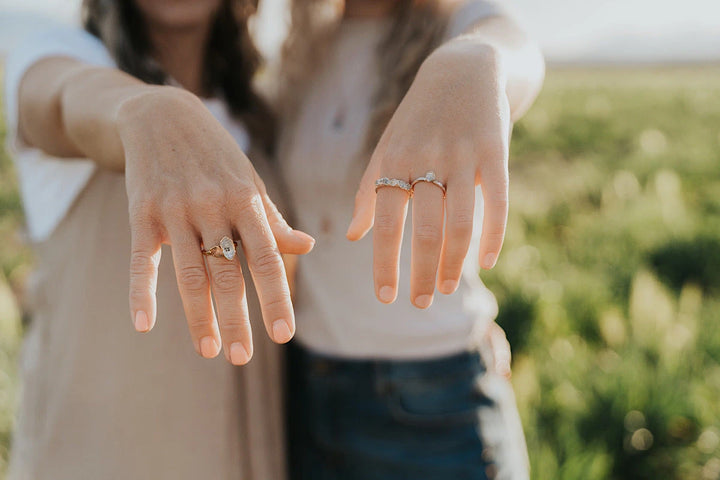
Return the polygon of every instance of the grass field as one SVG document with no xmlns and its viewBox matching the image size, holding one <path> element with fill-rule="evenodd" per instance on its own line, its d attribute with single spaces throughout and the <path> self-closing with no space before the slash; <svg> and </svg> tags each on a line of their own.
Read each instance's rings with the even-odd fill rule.
<svg viewBox="0 0 720 480">
<path fill-rule="evenodd" d="M 537 104 L 515 128 L 511 159 L 511 210 L 507 241 L 496 270 L 483 276 L 501 303 L 500 323 L 506 328 L 515 352 L 513 379 L 527 437 L 535 480 L 720 480 L 720 166 L 720 67 L 687 68 L 551 70 Z M 2 155 L 0 165 L 0 472 L 5 464 L 17 385 L 14 369 L 21 332 L 19 310 L 10 291 L 21 292 L 31 258 L 16 231 L 23 221 L 9 159 Z"/>
</svg>

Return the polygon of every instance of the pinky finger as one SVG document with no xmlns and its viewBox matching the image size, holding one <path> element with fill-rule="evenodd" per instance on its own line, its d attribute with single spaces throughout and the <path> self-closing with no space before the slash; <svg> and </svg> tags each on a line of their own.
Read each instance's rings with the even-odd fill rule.
<svg viewBox="0 0 720 480">
<path fill-rule="evenodd" d="M 159 265 L 161 254 L 161 243 L 159 237 L 150 228 L 133 226 L 132 231 L 132 240 L 130 266 L 130 280 L 129 293 L 130 309 L 134 326 L 138 332 L 147 332 L 153 328 L 156 318 L 156 291 Z"/>
</svg>

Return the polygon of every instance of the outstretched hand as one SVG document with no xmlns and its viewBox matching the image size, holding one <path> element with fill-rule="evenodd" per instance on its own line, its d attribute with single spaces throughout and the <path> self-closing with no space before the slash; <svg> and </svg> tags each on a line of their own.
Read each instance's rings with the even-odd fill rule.
<svg viewBox="0 0 720 480">
<path fill-rule="evenodd" d="M 125 153 L 126 184 L 129 202 L 132 248 L 130 271 L 130 305 L 135 328 L 140 331 L 150 331 L 156 320 L 156 287 L 162 243 L 171 244 L 177 280 L 193 342 L 198 353 L 207 358 L 217 356 L 222 344 L 227 359 L 235 364 L 247 364 L 253 352 L 252 339 L 242 270 L 237 258 L 203 256 L 202 250 L 217 245 L 224 236 L 240 241 L 237 249 L 243 249 L 257 289 L 267 332 L 276 343 L 289 342 L 295 331 L 293 310 L 281 253 L 304 254 L 312 249 L 314 240 L 308 235 L 290 228 L 268 196 L 263 183 L 235 141 L 194 96 L 181 90 L 158 87 L 127 101 L 118 112 L 118 126 Z M 217 317 L 211 299 L 211 290 L 217 307 Z"/>
<path fill-rule="evenodd" d="M 389 123 L 374 152 L 357 191 L 353 218 L 347 233 L 348 240 L 359 240 L 374 226 L 374 279 L 376 295 L 381 302 L 390 303 L 396 299 L 401 242 L 410 194 L 400 188 L 382 186 L 375 190 L 375 181 L 382 176 L 410 183 L 431 171 L 446 189 L 446 197 L 439 185 L 424 181 L 415 184 L 413 194 L 411 276 L 411 300 L 418 309 L 431 306 L 436 286 L 442 294 L 452 294 L 457 288 L 473 231 L 475 189 L 480 184 L 485 202 L 479 257 L 481 267 L 488 269 L 494 266 L 503 243 L 508 209 L 508 147 L 511 123 L 509 106 L 498 56 L 492 48 L 482 49 L 460 42 L 453 42 L 438 49 L 424 62 L 413 84 Z"/>
</svg>

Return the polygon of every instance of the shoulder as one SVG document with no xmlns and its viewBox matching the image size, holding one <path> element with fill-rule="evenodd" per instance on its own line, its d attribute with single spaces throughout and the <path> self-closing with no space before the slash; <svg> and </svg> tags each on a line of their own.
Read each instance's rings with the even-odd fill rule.
<svg viewBox="0 0 720 480">
<path fill-rule="evenodd" d="M 499 1 L 489 0 L 444 0 L 443 5 L 448 15 L 449 20 L 447 32 L 447 37 L 450 38 L 463 34 L 476 24 L 485 19 L 496 16 L 503 15 L 505 10 Z"/>
</svg>

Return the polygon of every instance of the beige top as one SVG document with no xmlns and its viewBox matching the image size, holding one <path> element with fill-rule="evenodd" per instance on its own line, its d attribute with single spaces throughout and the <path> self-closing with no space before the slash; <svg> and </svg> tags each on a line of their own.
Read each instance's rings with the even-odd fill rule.
<svg viewBox="0 0 720 480">
<path fill-rule="evenodd" d="M 456 293 L 447 297 L 438 293 L 431 308 L 423 311 L 411 306 L 409 286 L 411 222 L 407 222 L 403 241 L 400 268 L 398 300 L 392 305 L 381 304 L 374 296 L 372 268 L 372 234 L 355 243 L 346 240 L 345 233 L 353 212 L 354 193 L 367 160 L 362 152 L 373 95 L 377 88 L 376 47 L 388 26 L 388 20 L 344 20 L 332 49 L 313 79 L 304 97 L 296 122 L 287 127 L 281 142 L 280 162 L 298 227 L 316 237 L 317 243 L 312 253 L 299 259 L 297 287 L 297 339 L 312 350 L 344 357 L 406 358 L 438 356 L 458 352 L 474 344 L 475 333 L 480 334 L 497 313 L 497 302 L 479 279 L 477 261 L 482 210 L 482 195 L 477 195 L 475 229 L 462 280 Z M 458 35 L 482 18 L 497 13 L 497 7 L 485 1 L 471 0 L 459 7 L 451 21 L 447 37 Z"/>
<path fill-rule="evenodd" d="M 28 146 L 17 137 L 17 88 L 24 72 L 42 57 L 66 55 L 94 65 L 115 66 L 101 43 L 84 31 L 69 28 L 50 31 L 28 41 L 13 52 L 7 65 L 8 141 L 18 168 L 29 232 L 36 251 L 37 264 L 29 291 L 32 319 L 24 342 L 21 363 L 22 390 L 8 476 L 8 480 L 76 480 L 81 479 L 154 480 L 159 479 L 282 480 L 286 477 L 281 348 L 270 341 L 264 331 L 252 280 L 247 276 L 248 306 L 253 324 L 255 349 L 252 361 L 245 367 L 233 367 L 223 357 L 206 361 L 194 352 L 175 278 L 171 251 L 164 245 L 158 280 L 158 323 L 150 334 L 137 334 L 131 325 L 128 301 L 130 249 L 130 232 L 124 175 L 101 169 L 89 160 L 56 159 Z M 245 150 L 250 140 L 242 124 L 232 117 L 222 100 L 209 100 L 205 104 Z M 272 198 L 278 200 L 278 192 L 267 163 L 257 153 L 250 155 Z"/>
</svg>

